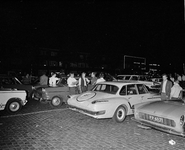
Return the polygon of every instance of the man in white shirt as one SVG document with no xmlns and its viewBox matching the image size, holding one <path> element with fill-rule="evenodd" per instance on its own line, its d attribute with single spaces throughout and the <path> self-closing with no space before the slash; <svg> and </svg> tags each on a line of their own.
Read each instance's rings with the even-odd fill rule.
<svg viewBox="0 0 185 150">
<path fill-rule="evenodd" d="M 96 82 L 96 84 L 100 82 L 104 82 L 105 81 L 104 77 L 105 76 L 101 73 L 99 77 Z"/>
<path fill-rule="evenodd" d="M 183 88 L 179 85 L 179 81 L 180 80 L 176 79 L 172 88 L 171 87 L 170 99 L 178 99 L 181 91 L 182 89 Z"/>
<path fill-rule="evenodd" d="M 74 78 L 74 73 L 70 73 L 70 77 L 67 79 L 67 83 L 69 88 L 69 91 L 70 95 L 77 94 L 77 89 L 76 89 L 78 81 Z"/>
<path fill-rule="evenodd" d="M 52 86 L 56 86 L 57 85 L 57 81 L 61 80 L 60 79 L 56 77 L 56 73 L 53 73 L 51 77 L 49 79 L 49 85 Z"/>
</svg>

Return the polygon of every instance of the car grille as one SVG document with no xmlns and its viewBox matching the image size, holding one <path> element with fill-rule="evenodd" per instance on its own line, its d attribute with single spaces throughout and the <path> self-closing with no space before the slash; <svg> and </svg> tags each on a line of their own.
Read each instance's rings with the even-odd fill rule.
<svg viewBox="0 0 185 150">
<path fill-rule="evenodd" d="M 176 125 L 174 121 L 169 119 L 155 116 L 140 112 L 139 113 L 139 118 L 153 122 L 160 124 L 167 125 L 165 126 L 175 127 Z"/>
</svg>

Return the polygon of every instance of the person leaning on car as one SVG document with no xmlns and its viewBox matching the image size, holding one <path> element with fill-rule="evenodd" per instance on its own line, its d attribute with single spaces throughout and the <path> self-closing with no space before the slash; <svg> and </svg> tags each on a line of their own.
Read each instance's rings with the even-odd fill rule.
<svg viewBox="0 0 185 150">
<path fill-rule="evenodd" d="M 167 79 L 167 74 L 163 74 L 162 76 L 163 80 L 161 84 L 161 89 L 160 90 L 161 96 L 161 100 L 169 100 L 170 99 L 170 95 L 172 86 L 172 82 Z"/>
<path fill-rule="evenodd" d="M 70 77 L 67 79 L 67 83 L 69 88 L 69 91 L 70 95 L 77 94 L 77 85 L 78 81 L 74 78 L 74 73 L 70 73 Z"/>
<path fill-rule="evenodd" d="M 179 84 L 179 80 L 177 79 L 175 79 L 173 87 L 171 88 L 170 99 L 179 99 L 180 91 L 181 93 L 182 88 Z"/>
</svg>

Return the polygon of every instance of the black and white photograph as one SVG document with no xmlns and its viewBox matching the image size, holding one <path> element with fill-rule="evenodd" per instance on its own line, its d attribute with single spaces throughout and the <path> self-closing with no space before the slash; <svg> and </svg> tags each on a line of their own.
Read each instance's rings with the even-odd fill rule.
<svg viewBox="0 0 185 150">
<path fill-rule="evenodd" d="M 144 0 L 30 0 L 0 0 L 0 7 L 0 150 L 185 150 L 185 51 L 184 47 L 185 7 L 185 0 L 156 0 L 150 1 Z"/>
</svg>

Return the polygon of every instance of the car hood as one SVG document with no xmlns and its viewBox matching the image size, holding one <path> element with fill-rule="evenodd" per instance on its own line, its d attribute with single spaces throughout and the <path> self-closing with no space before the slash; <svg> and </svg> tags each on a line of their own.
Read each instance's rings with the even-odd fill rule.
<svg viewBox="0 0 185 150">
<path fill-rule="evenodd" d="M 76 96 L 76 100 L 79 101 L 89 101 L 90 99 L 90 101 L 102 99 L 107 98 L 116 97 L 114 96 L 116 95 L 107 93 L 101 92 L 92 91 L 88 91 L 86 92 Z"/>
<path fill-rule="evenodd" d="M 144 105 L 139 107 L 138 109 L 139 111 L 149 113 L 155 115 L 155 114 L 159 116 L 178 116 L 184 114 L 185 116 L 185 103 L 181 102 L 183 101 L 179 101 L 175 100 L 177 101 L 160 101 L 154 102 L 147 104 Z"/>
</svg>

